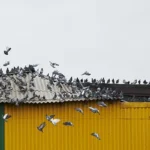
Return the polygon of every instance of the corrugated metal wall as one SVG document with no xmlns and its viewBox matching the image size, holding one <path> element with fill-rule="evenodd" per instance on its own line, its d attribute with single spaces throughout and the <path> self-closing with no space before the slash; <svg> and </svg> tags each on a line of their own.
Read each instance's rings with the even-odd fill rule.
<svg viewBox="0 0 150 150">
<path fill-rule="evenodd" d="M 72 102 L 52 104 L 28 105 L 21 105 L 18 107 L 11 105 L 5 104 L 5 112 L 11 114 L 12 116 L 6 124 L 5 122 L 5 150 L 66 150 L 150 150 L 150 144 L 149 140 L 150 136 L 150 103 L 137 103 L 121 104 L 120 102 L 108 103 L 108 108 L 103 108 L 97 105 L 95 101 L 91 101 L 86 104 L 85 102 Z M 54 126 L 44 118 L 46 114 L 54 114 L 57 116 L 54 118 L 60 118 L 61 122 Z M 100 111 L 100 115 L 91 113 L 88 108 L 90 106 L 97 107 Z M 44 121 L 46 121 L 46 126 L 43 133 L 37 130 L 37 126 Z M 65 121 L 71 121 L 74 123 L 74 127 L 68 127 L 61 124 Z M 90 135 L 92 132 L 96 132 L 100 134 L 101 140 L 98 140 Z M 84 111 L 84 115 L 80 114 L 73 109 L 76 107 L 81 107 Z"/>
</svg>

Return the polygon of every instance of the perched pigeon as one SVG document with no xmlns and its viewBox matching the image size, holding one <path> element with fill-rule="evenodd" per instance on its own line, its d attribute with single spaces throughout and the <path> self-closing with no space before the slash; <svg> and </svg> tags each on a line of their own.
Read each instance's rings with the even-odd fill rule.
<svg viewBox="0 0 150 150">
<path fill-rule="evenodd" d="M 80 108 L 75 108 L 75 110 L 83 114 L 83 110 Z"/>
<path fill-rule="evenodd" d="M 10 47 L 6 47 L 6 50 L 4 52 L 5 55 L 9 55 L 8 54 L 11 49 Z"/>
<path fill-rule="evenodd" d="M 47 125 L 46 124 L 45 122 L 41 123 L 37 128 L 39 131 L 43 132 L 43 128 Z"/>
<path fill-rule="evenodd" d="M 95 137 L 99 140 L 100 140 L 99 134 L 97 133 L 91 133 L 91 135 Z"/>
<path fill-rule="evenodd" d="M 107 107 L 107 105 L 102 101 L 98 101 L 98 105 L 102 107 Z"/>
<path fill-rule="evenodd" d="M 139 79 L 138 84 L 141 84 L 141 80 L 140 81 Z"/>
<path fill-rule="evenodd" d="M 113 79 L 112 78 L 112 83 L 115 84 L 115 80 Z"/>
<path fill-rule="evenodd" d="M 122 99 L 122 100 L 119 101 L 121 102 L 127 102 L 127 101 Z"/>
<path fill-rule="evenodd" d="M 89 108 L 91 112 L 100 114 L 98 109 L 97 108 L 89 107 Z"/>
<path fill-rule="evenodd" d="M 68 121 L 69 122 L 64 122 L 63 124 L 67 126 L 73 126 L 73 123 Z"/>
<path fill-rule="evenodd" d="M 46 113 L 46 119 L 49 121 L 54 118 L 55 115 L 50 115 L 49 117 Z"/>
<path fill-rule="evenodd" d="M 34 64 L 31 66 L 36 67 L 40 64 Z"/>
<path fill-rule="evenodd" d="M 2 115 L 2 117 L 7 123 L 7 119 L 11 118 L 11 115 L 7 114 L 3 114 L 5 115 Z"/>
<path fill-rule="evenodd" d="M 116 82 L 117 85 L 119 83 L 119 79 L 117 79 Z"/>
<path fill-rule="evenodd" d="M 49 121 L 54 125 L 56 125 L 59 121 L 60 123 L 60 119 L 53 119 L 53 118 Z"/>
<path fill-rule="evenodd" d="M 85 71 L 82 75 L 85 75 L 90 76 L 91 74 L 89 72 Z"/>
<path fill-rule="evenodd" d="M 59 66 L 59 64 L 55 63 L 53 63 L 49 61 L 51 66 L 54 68 L 56 67 L 54 66 Z"/>
<path fill-rule="evenodd" d="M 3 66 L 7 66 L 11 63 L 8 61 L 7 62 L 3 64 Z"/>
</svg>

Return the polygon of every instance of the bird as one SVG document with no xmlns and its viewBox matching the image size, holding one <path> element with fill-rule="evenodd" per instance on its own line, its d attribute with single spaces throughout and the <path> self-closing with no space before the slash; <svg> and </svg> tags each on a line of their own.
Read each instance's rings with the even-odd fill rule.
<svg viewBox="0 0 150 150">
<path fill-rule="evenodd" d="M 46 124 L 45 122 L 41 123 L 37 128 L 39 131 L 43 132 L 43 128 L 47 125 Z"/>
<path fill-rule="evenodd" d="M 108 79 L 107 82 L 108 85 L 110 83 L 110 79 Z"/>
<path fill-rule="evenodd" d="M 112 78 L 112 83 L 115 84 L 115 80 L 113 79 Z"/>
<path fill-rule="evenodd" d="M 65 122 L 62 124 L 68 126 L 73 126 L 73 123 L 69 121 Z"/>
<path fill-rule="evenodd" d="M 39 64 L 34 64 L 31 66 L 35 67 L 39 66 Z"/>
<path fill-rule="evenodd" d="M 89 72 L 85 71 L 82 75 L 85 75 L 90 76 L 91 74 Z"/>
<path fill-rule="evenodd" d="M 145 84 L 149 83 L 145 80 L 143 82 L 143 84 L 147 85 Z"/>
<path fill-rule="evenodd" d="M 75 110 L 83 114 L 83 110 L 80 108 L 75 108 Z"/>
<path fill-rule="evenodd" d="M 130 84 L 134 85 L 137 84 L 137 80 L 135 80 Z"/>
<path fill-rule="evenodd" d="M 57 66 L 59 66 L 59 64 L 55 63 L 53 63 L 49 61 L 51 66 L 54 68 Z"/>
<path fill-rule="evenodd" d="M 2 114 L 2 118 L 7 122 L 7 119 L 11 118 L 12 116 L 8 114 L 4 114 L 3 116 Z"/>
<path fill-rule="evenodd" d="M 107 105 L 102 101 L 98 101 L 98 105 L 102 107 L 107 107 Z"/>
<path fill-rule="evenodd" d="M 89 108 L 91 112 L 100 114 L 98 109 L 97 108 L 89 107 Z"/>
<path fill-rule="evenodd" d="M 95 137 L 99 140 L 100 140 L 100 137 L 98 133 L 93 132 L 93 133 L 90 134 Z"/>
<path fill-rule="evenodd" d="M 141 80 L 140 81 L 139 79 L 138 84 L 141 84 Z"/>
<path fill-rule="evenodd" d="M 117 79 L 116 82 L 117 85 L 119 83 L 119 79 Z"/>
<path fill-rule="evenodd" d="M 50 115 L 49 117 L 46 113 L 46 119 L 49 121 L 54 118 L 55 115 Z"/>
<path fill-rule="evenodd" d="M 11 63 L 8 61 L 7 62 L 3 64 L 3 66 L 7 66 Z"/>
<path fill-rule="evenodd" d="M 128 102 L 125 100 L 121 99 L 120 102 Z"/>
<path fill-rule="evenodd" d="M 9 55 L 8 54 L 11 49 L 10 47 L 6 47 L 6 50 L 4 52 L 5 55 Z"/>
<path fill-rule="evenodd" d="M 59 121 L 60 123 L 60 119 L 53 119 L 53 118 L 49 121 L 54 125 L 56 125 Z"/>
</svg>

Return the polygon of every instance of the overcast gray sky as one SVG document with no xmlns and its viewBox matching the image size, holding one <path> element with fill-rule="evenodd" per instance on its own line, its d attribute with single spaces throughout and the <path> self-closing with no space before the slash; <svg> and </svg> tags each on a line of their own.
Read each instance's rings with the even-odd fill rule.
<svg viewBox="0 0 150 150">
<path fill-rule="evenodd" d="M 54 70 L 49 65 L 49 60 L 60 64 L 60 66 L 56 69 L 65 74 L 68 79 L 71 76 L 81 78 L 82 73 L 87 70 L 92 74 L 89 78 L 95 78 L 99 79 L 102 77 L 109 78 L 134 80 L 135 79 L 146 79 L 150 81 L 150 4 L 150 0 L 126 0 L 122 1 L 118 0 L 44 0 L 1 0 L 0 3 L 0 60 L 1 66 L 6 61 L 10 61 L 11 64 L 9 68 L 16 66 L 22 66 L 36 63 L 40 64 L 39 68 L 43 67 L 46 73 L 50 73 Z M 3 55 L 3 51 L 7 45 L 13 48 L 8 57 Z"/>
</svg>

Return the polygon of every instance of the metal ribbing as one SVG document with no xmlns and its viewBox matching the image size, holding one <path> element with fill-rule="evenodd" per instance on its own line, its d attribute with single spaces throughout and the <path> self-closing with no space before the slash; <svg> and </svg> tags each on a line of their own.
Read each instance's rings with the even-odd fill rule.
<svg viewBox="0 0 150 150">
<path fill-rule="evenodd" d="M 47 150 L 51 149 L 56 150 L 100 150 L 98 149 L 105 150 L 150 150 L 149 134 L 150 136 L 150 111 L 149 104 L 138 103 L 134 103 L 122 104 L 119 102 L 107 103 L 109 107 L 103 108 L 97 105 L 95 101 L 90 101 L 86 104 L 85 102 L 73 102 L 45 104 L 39 104 L 41 105 L 33 104 L 20 105 L 19 107 L 12 105 L 5 104 L 5 111 L 13 116 L 11 117 L 5 125 L 5 150 L 42 150 L 40 149 Z M 46 114 L 56 114 L 55 118 L 60 118 L 61 122 L 54 126 L 44 118 Z M 37 126 L 44 121 L 46 122 L 46 126 L 43 131 L 45 132 L 43 134 L 37 130 Z M 97 107 L 100 111 L 100 115 L 91 113 L 88 108 L 90 106 Z M 65 121 L 71 121 L 74 123 L 74 127 L 67 127 L 62 124 Z M 90 135 L 92 132 L 96 132 L 100 134 L 101 139 L 100 141 Z M 84 115 L 80 114 L 80 113 L 73 110 L 77 107 L 81 107 L 84 111 Z"/>
</svg>

